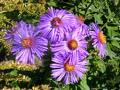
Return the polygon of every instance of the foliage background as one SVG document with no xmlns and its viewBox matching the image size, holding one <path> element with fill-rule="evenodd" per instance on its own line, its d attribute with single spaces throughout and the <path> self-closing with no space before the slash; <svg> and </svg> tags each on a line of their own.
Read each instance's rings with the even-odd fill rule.
<svg viewBox="0 0 120 90">
<path fill-rule="evenodd" d="M 56 90 L 60 89 L 61 90 L 87 90 L 91 89 L 93 90 L 102 89 L 106 90 L 113 89 L 119 89 L 120 87 L 120 1 L 118 0 L 0 0 L 0 89 L 4 89 L 4 90 L 9 88 L 14 89 L 23 89 L 44 90 L 50 90 L 48 89 Z M 10 52 L 10 46 L 4 39 L 4 35 L 11 27 L 15 25 L 16 21 L 24 20 L 25 21 L 32 24 L 36 25 L 39 21 L 39 17 L 46 11 L 48 7 L 52 7 L 51 6 L 55 8 L 62 8 L 70 11 L 79 16 L 81 15 L 85 17 L 85 23 L 89 25 L 89 24 L 93 22 L 97 22 L 102 30 L 103 30 L 105 35 L 106 35 L 107 41 L 107 57 L 101 60 L 97 55 L 97 51 L 92 48 L 93 47 L 88 48 L 89 53 L 90 51 L 90 57 L 89 55 L 88 59 L 90 63 L 88 67 L 89 70 L 82 80 L 77 84 L 71 85 L 64 85 L 64 84 L 60 82 L 56 82 L 55 80 L 51 78 L 49 65 L 51 57 L 51 53 L 47 52 L 43 59 L 44 59 L 43 62 L 36 60 L 36 65 L 31 65 L 33 66 L 27 65 L 19 64 L 15 62 L 15 59 Z"/>
</svg>

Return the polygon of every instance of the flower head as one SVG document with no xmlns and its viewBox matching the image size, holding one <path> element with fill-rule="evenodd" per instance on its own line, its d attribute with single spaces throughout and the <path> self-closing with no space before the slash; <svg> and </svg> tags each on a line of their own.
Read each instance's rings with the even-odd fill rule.
<svg viewBox="0 0 120 90">
<path fill-rule="evenodd" d="M 80 29 L 77 29 L 80 31 L 78 32 L 82 32 L 80 33 L 86 37 L 88 37 L 90 35 L 89 32 L 89 27 L 84 23 L 85 19 L 83 16 L 78 16 L 77 18 L 76 16 L 76 20 L 77 24 L 76 22 L 76 27 Z"/>
<path fill-rule="evenodd" d="M 103 31 L 100 31 L 100 30 L 97 24 L 96 23 L 92 23 L 90 27 L 92 31 L 90 33 L 93 40 L 93 41 L 92 45 L 99 50 L 99 54 L 97 54 L 101 57 L 104 57 L 106 54 L 106 38 L 104 34 L 103 35 Z"/>
<path fill-rule="evenodd" d="M 82 79 L 83 76 L 87 70 L 87 66 L 85 66 L 89 63 L 88 62 L 87 60 L 81 60 L 83 61 L 79 60 L 74 60 L 77 62 L 73 63 L 70 63 L 73 58 L 72 59 L 68 52 L 65 53 L 64 54 L 62 53 L 56 54 L 52 59 L 53 63 L 49 66 L 52 68 L 52 74 L 53 78 L 57 79 L 57 81 L 59 81 L 63 80 L 65 84 L 72 84 L 78 82 L 79 79 Z"/>
<path fill-rule="evenodd" d="M 62 10 L 50 8 L 44 15 L 40 17 L 40 22 L 37 27 L 38 33 L 40 33 L 52 43 L 57 43 L 55 42 L 63 40 L 64 36 L 64 34 L 69 30 L 66 28 L 70 27 L 74 26 L 74 25 L 76 21 L 76 20 L 73 14 L 65 10 L 61 9 Z"/>
<path fill-rule="evenodd" d="M 41 59 L 41 58 L 44 54 L 43 55 L 44 51 L 48 50 L 47 49 L 47 40 L 44 38 L 36 34 L 35 29 L 35 27 L 29 24 L 26 24 L 26 23 L 22 21 L 23 22 L 19 22 L 19 25 L 17 29 L 16 27 L 17 31 L 16 29 L 17 33 L 13 35 L 15 36 L 14 37 L 12 51 L 14 54 L 15 56 L 16 54 L 16 60 L 17 60 L 22 63 L 27 64 L 34 64 L 35 54 Z"/>
<path fill-rule="evenodd" d="M 74 57 L 75 58 L 79 57 L 78 56 L 82 59 L 81 60 L 87 57 L 85 56 L 88 56 L 88 52 L 86 51 L 87 47 L 87 41 L 86 41 L 84 36 L 82 35 L 81 34 L 78 30 L 74 29 L 74 32 L 68 33 L 66 33 L 66 37 L 63 41 L 59 41 L 61 42 L 55 44 L 51 44 L 51 49 L 53 53 L 61 52 L 65 52 L 63 51 L 71 53 Z"/>
</svg>

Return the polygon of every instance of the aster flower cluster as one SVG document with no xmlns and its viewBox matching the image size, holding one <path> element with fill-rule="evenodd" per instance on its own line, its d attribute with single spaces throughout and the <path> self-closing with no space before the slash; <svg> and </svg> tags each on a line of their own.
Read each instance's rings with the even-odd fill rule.
<svg viewBox="0 0 120 90">
<path fill-rule="evenodd" d="M 62 81 L 66 84 L 71 84 L 75 83 L 79 81 L 79 79 L 82 79 L 83 75 L 86 73 L 87 69 L 88 62 L 87 58 L 89 55 L 88 50 L 87 52 L 88 44 L 87 37 L 91 37 L 93 47 L 97 49 L 98 50 L 98 54 L 102 59 L 106 54 L 106 48 L 105 50 L 106 43 L 106 39 L 103 33 L 99 28 L 97 24 L 95 23 L 90 24 L 89 26 L 84 23 L 84 19 L 82 16 L 78 17 L 71 13 L 65 10 L 61 9 L 62 10 L 57 9 L 49 8 L 47 12 L 43 15 L 40 17 L 40 21 L 36 27 L 30 24 L 28 24 L 22 21 L 18 22 L 15 27 L 14 27 L 10 30 L 9 30 L 5 36 L 6 40 L 10 41 L 12 45 L 12 49 L 13 55 L 15 55 L 17 61 L 26 64 L 34 64 L 35 62 L 35 56 L 37 56 L 40 60 L 44 54 L 45 50 L 46 52 L 48 48 L 48 43 L 50 44 L 50 48 L 52 53 L 53 53 L 52 59 L 52 63 L 50 64 L 51 72 L 52 77 L 58 81 Z"/>
</svg>

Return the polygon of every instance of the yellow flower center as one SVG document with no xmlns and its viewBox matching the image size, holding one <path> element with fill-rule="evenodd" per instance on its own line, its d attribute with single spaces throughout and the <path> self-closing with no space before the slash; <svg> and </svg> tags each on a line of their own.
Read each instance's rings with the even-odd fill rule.
<svg viewBox="0 0 120 90">
<path fill-rule="evenodd" d="M 102 31 L 101 30 L 98 34 L 98 38 L 102 44 L 105 44 L 106 42 L 106 38 Z"/>
<path fill-rule="evenodd" d="M 65 63 L 64 65 L 65 71 L 68 71 L 69 72 L 74 70 L 75 68 L 75 66 L 73 65 L 69 65 L 69 63 Z"/>
<path fill-rule="evenodd" d="M 51 22 L 52 26 L 57 27 L 63 23 L 61 19 L 58 17 L 54 17 L 56 18 L 53 18 Z"/>
<path fill-rule="evenodd" d="M 78 44 L 76 40 L 70 40 L 69 42 L 68 40 L 68 45 L 69 49 L 74 50 L 78 47 Z"/>
<path fill-rule="evenodd" d="M 28 38 L 23 39 L 22 42 L 22 46 L 27 48 L 32 46 L 33 44 L 33 40 L 32 39 L 28 37 Z"/>
</svg>

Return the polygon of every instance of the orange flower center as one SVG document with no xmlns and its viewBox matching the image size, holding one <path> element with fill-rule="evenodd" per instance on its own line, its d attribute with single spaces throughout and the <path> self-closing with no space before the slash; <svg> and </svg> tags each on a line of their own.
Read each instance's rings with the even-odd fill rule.
<svg viewBox="0 0 120 90">
<path fill-rule="evenodd" d="M 51 22 L 52 26 L 57 27 L 62 24 L 62 22 L 60 18 L 58 17 L 54 17 L 56 18 L 53 18 Z"/>
<path fill-rule="evenodd" d="M 26 38 L 22 40 L 22 46 L 27 48 L 32 46 L 33 44 L 33 40 L 30 38 Z"/>
<path fill-rule="evenodd" d="M 68 40 L 68 45 L 69 49 L 74 50 L 78 47 L 78 44 L 76 40 L 70 40 L 69 42 Z"/>
<path fill-rule="evenodd" d="M 80 22 L 80 23 L 84 23 L 85 19 L 83 16 L 79 16 L 78 19 Z"/>
<path fill-rule="evenodd" d="M 106 42 L 106 38 L 102 31 L 98 33 L 98 38 L 102 44 L 105 44 Z"/>
<path fill-rule="evenodd" d="M 65 71 L 68 71 L 69 72 L 74 70 L 75 68 L 75 66 L 73 65 L 69 65 L 69 63 L 65 63 L 64 65 Z"/>
</svg>

